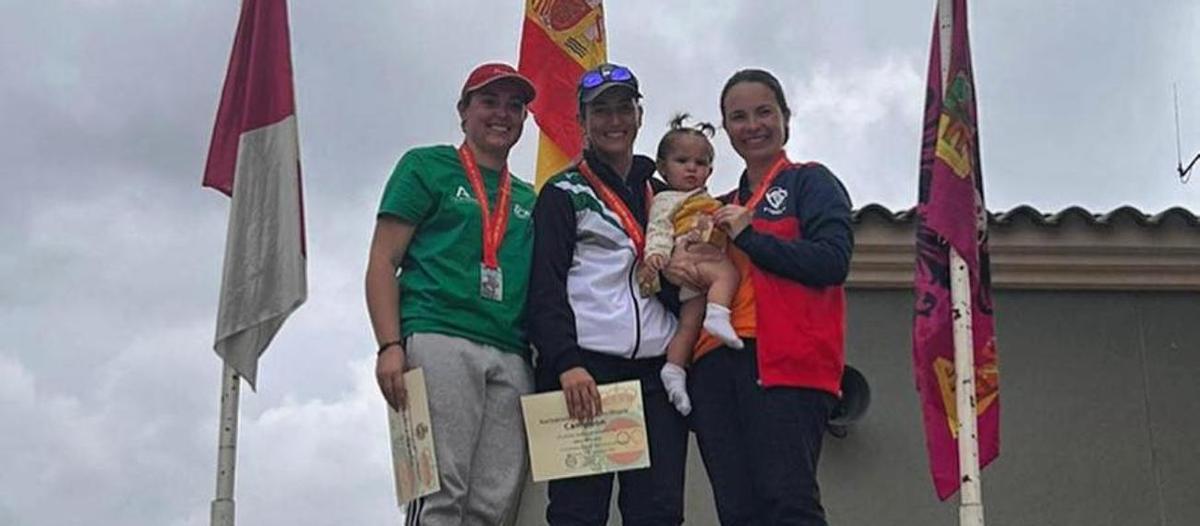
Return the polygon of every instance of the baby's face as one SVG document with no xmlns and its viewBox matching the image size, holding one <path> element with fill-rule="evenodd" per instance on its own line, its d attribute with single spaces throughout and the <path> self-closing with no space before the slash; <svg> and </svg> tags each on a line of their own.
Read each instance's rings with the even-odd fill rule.
<svg viewBox="0 0 1200 526">
<path fill-rule="evenodd" d="M 675 137 L 669 150 L 667 157 L 658 162 L 658 169 L 673 190 L 688 191 L 704 186 L 711 174 L 712 151 L 707 139 L 695 135 L 687 134 Z"/>
</svg>

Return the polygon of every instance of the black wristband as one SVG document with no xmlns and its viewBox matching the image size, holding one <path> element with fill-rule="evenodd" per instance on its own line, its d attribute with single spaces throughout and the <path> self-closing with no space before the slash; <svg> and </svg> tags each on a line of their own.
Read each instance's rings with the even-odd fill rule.
<svg viewBox="0 0 1200 526">
<path fill-rule="evenodd" d="M 393 346 L 401 346 L 403 352 L 402 340 L 395 340 L 391 341 L 385 342 L 378 347 L 377 355 L 381 354 L 389 348 Z"/>
</svg>

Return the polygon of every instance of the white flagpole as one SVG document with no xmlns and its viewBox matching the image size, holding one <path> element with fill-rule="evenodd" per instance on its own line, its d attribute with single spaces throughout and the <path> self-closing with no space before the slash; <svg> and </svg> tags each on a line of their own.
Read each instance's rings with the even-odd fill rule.
<svg viewBox="0 0 1200 526">
<path fill-rule="evenodd" d="M 240 376 L 226 363 L 223 368 L 217 473 L 216 488 L 216 495 L 211 504 L 210 526 L 235 526 L 235 512 L 234 491 L 239 398 L 240 394 Z"/>
<path fill-rule="evenodd" d="M 953 329 L 955 346 L 956 394 L 958 425 L 957 437 L 961 483 L 959 513 L 961 526 L 984 526 L 984 521 L 980 473 L 974 373 L 972 318 L 969 273 L 965 262 L 955 250 L 951 249 L 951 286 L 953 309 L 955 316 Z"/>
<path fill-rule="evenodd" d="M 210 526 L 235 526 L 235 504 L 234 497 L 237 433 L 240 391 L 240 378 L 230 365 L 222 358 L 223 365 L 221 395 L 221 410 L 219 418 L 218 457 L 217 465 L 215 496 L 210 505 Z M 239 8 L 242 2 L 238 0 Z"/>
<path fill-rule="evenodd" d="M 954 318 L 953 330 L 955 352 L 956 384 L 956 411 L 958 423 L 957 437 L 960 475 L 961 479 L 959 515 L 960 526 L 984 526 L 984 521 L 980 475 L 975 393 L 971 296 L 969 271 L 965 262 L 959 253 L 951 247 L 950 252 L 952 307 Z M 938 6 L 939 20 L 939 35 L 943 100 L 947 84 L 954 24 L 954 0 L 939 0 Z"/>
</svg>

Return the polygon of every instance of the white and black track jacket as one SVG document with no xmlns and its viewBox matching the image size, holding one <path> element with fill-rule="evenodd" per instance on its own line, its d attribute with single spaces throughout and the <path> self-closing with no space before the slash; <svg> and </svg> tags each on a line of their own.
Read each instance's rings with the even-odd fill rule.
<svg viewBox="0 0 1200 526">
<path fill-rule="evenodd" d="M 527 311 L 528 335 L 537 351 L 538 378 L 555 383 L 562 372 L 583 364 L 583 352 L 590 352 L 630 359 L 661 357 L 676 329 L 676 317 L 657 297 L 641 298 L 635 278 L 636 252 L 633 242 L 623 228 L 617 215 L 608 208 L 574 166 L 547 181 L 541 190 L 533 213 L 535 237 Z M 643 228 L 647 221 L 647 206 L 644 187 L 656 170 L 652 159 L 636 155 L 627 179 L 623 182 L 610 167 L 585 150 L 584 157 L 597 176 L 623 200 Z M 669 298 L 678 290 L 668 290 L 659 295 Z"/>
</svg>

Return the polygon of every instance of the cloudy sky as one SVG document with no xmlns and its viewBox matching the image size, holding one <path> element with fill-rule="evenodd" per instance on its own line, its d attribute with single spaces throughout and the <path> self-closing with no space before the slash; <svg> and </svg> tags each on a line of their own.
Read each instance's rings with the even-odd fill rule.
<svg viewBox="0 0 1200 526">
<path fill-rule="evenodd" d="M 0 525 L 206 525 L 214 481 L 220 364 L 211 347 L 229 201 L 199 184 L 238 11 L 237 0 L 14 0 L 0 3 L 0 177 L 0 401 Z M 259 393 L 243 395 L 237 503 L 240 524 L 387 524 L 396 522 L 381 401 L 372 380 L 373 348 L 360 288 L 378 193 L 395 160 L 409 146 L 460 141 L 453 104 L 466 71 L 483 60 L 516 61 L 523 4 L 515 0 L 293 1 L 292 34 L 308 217 L 310 298 L 287 325 L 261 363 Z M 1176 148 L 1172 85 L 1179 84 L 1184 156 L 1200 151 L 1200 5 L 1191 0 L 1009 0 L 976 3 L 971 14 L 988 205 L 998 211 L 1029 203 L 1047 212 L 1078 204 L 1099 213 L 1127 204 L 1152 214 L 1176 205 L 1200 211 L 1200 180 L 1182 186 L 1175 176 Z M 856 204 L 879 203 L 895 208 L 912 206 L 933 0 L 803 1 L 606 0 L 611 59 L 631 66 L 643 80 L 647 113 L 638 148 L 650 152 L 672 112 L 685 111 L 716 120 L 718 92 L 726 77 L 741 66 L 766 67 L 782 78 L 795 113 L 789 149 L 793 158 L 823 160 L 845 181 Z M 716 190 L 731 186 L 739 169 L 724 137 L 718 137 Z M 531 174 L 537 133 L 531 121 L 511 163 L 518 173 Z"/>
</svg>

